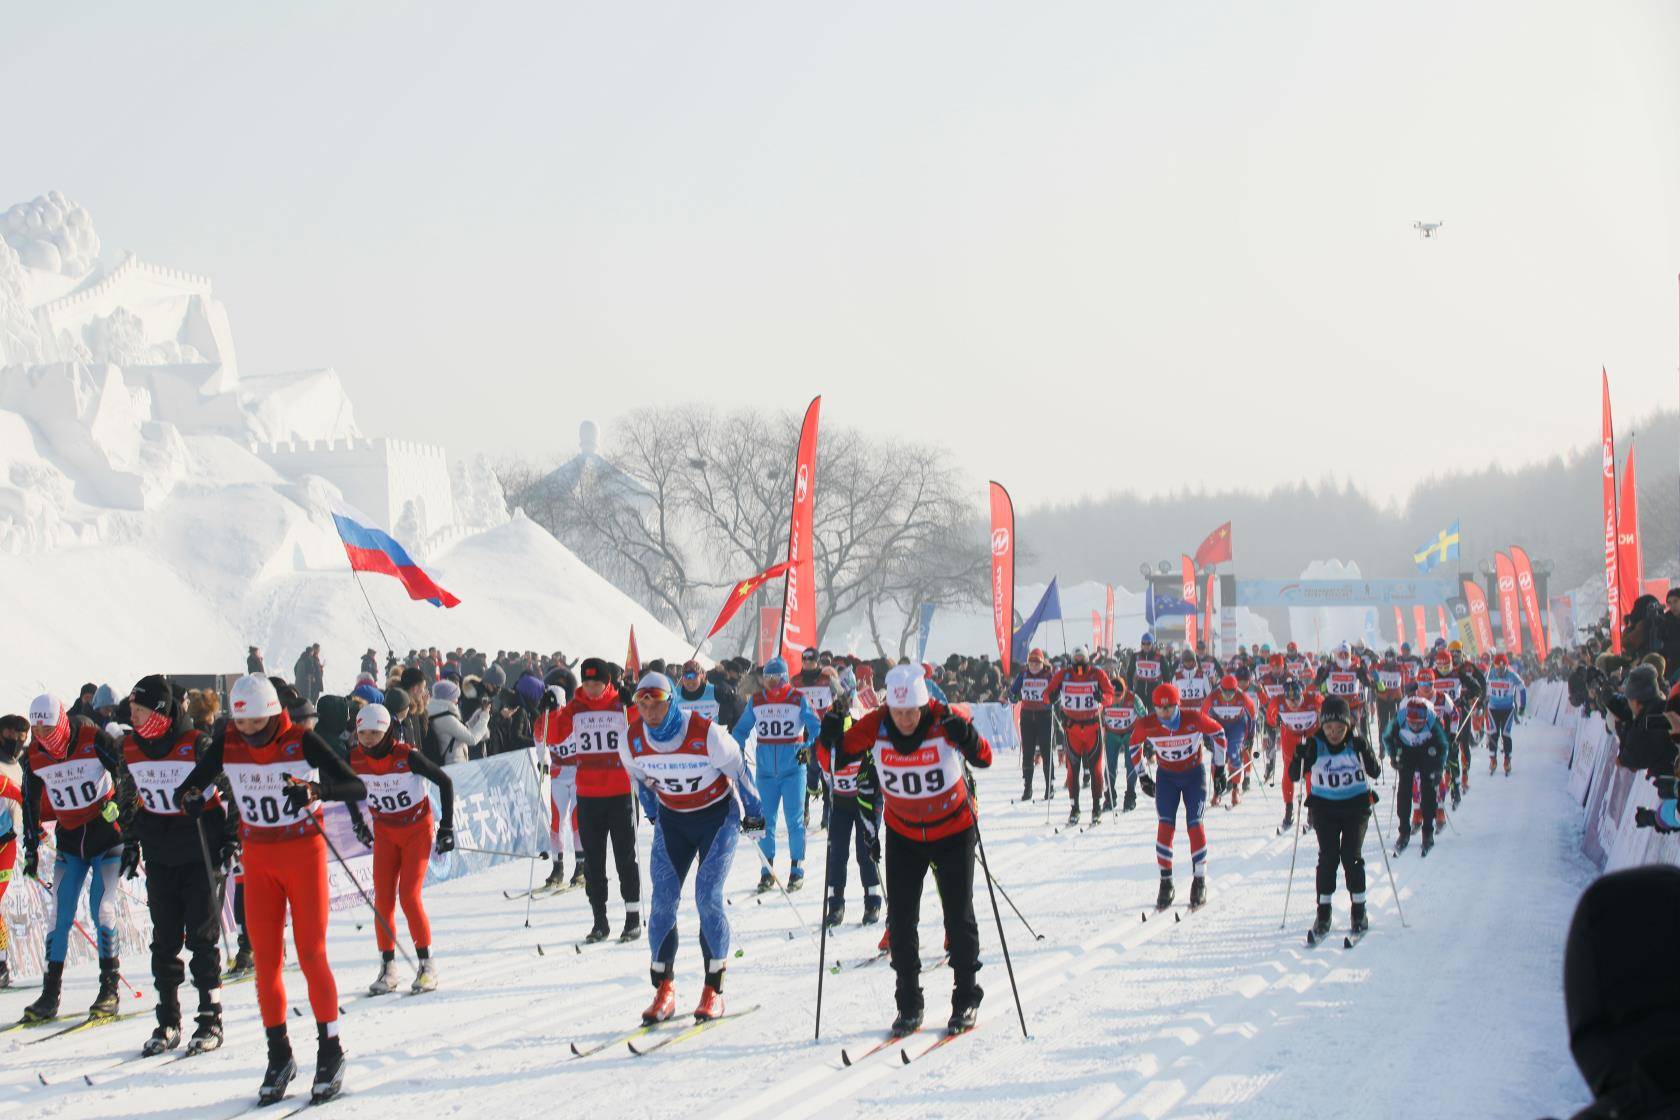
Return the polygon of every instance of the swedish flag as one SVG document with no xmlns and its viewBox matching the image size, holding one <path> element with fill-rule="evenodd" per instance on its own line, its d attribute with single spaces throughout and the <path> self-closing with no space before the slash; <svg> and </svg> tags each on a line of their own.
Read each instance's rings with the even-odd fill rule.
<svg viewBox="0 0 1680 1120">
<path fill-rule="evenodd" d="M 1413 559 L 1420 573 L 1427 573 L 1439 564 L 1451 560 L 1458 560 L 1460 555 L 1460 522 L 1455 520 L 1449 528 L 1438 533 L 1435 540 L 1428 543 L 1415 553 Z"/>
</svg>

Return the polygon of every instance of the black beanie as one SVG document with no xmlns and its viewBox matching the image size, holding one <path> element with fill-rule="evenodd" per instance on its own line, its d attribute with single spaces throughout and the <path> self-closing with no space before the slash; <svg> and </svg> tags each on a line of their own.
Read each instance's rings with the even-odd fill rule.
<svg viewBox="0 0 1680 1120">
<path fill-rule="evenodd" d="M 161 675 L 154 674 L 141 678 L 135 685 L 131 694 L 133 702 L 158 713 L 171 716 L 175 714 L 173 689 L 165 677 Z"/>
</svg>

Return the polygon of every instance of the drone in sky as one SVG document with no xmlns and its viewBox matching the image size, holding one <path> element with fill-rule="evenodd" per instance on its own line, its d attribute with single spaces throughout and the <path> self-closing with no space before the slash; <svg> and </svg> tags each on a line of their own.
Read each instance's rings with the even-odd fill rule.
<svg viewBox="0 0 1680 1120">
<path fill-rule="evenodd" d="M 1423 221 L 1414 221 L 1413 228 L 1418 231 L 1422 239 L 1433 239 L 1444 224 L 1444 221 L 1427 222 Z"/>
</svg>

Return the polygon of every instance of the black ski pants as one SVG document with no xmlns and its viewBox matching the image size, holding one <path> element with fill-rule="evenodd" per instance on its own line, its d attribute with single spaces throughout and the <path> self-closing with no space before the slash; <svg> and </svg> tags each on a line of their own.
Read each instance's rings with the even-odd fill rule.
<svg viewBox="0 0 1680 1120">
<path fill-rule="evenodd" d="M 608 843 L 610 839 L 616 867 L 620 896 L 629 912 L 639 912 L 640 881 L 636 850 L 636 832 L 633 794 L 599 797 L 579 796 L 577 806 L 578 831 L 583 846 L 586 894 L 596 922 L 605 922 L 607 895 L 606 864 Z"/>
<path fill-rule="evenodd" d="M 920 978 L 921 966 L 918 928 L 924 879 L 931 869 L 942 905 L 950 964 L 954 977 L 954 1001 L 976 1002 L 982 993 L 975 980 L 980 967 L 978 926 L 973 904 L 977 831 L 974 826 L 942 839 L 927 841 L 909 839 L 887 826 L 884 853 L 891 960 L 896 976 L 896 998 L 899 1011 L 920 1010 L 924 1007 Z"/>
</svg>

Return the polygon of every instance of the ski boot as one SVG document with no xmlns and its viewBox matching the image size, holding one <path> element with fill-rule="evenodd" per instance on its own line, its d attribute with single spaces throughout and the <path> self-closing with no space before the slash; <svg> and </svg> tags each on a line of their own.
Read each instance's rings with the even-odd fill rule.
<svg viewBox="0 0 1680 1120">
<path fill-rule="evenodd" d="M 716 972 L 707 974 L 700 1001 L 692 1014 L 696 1022 L 703 1022 L 723 1017 L 725 1013 L 725 1004 L 721 989 L 723 974 L 722 969 Z"/>
<path fill-rule="evenodd" d="M 1020 800 L 1024 803 L 1032 801 L 1032 785 L 1030 779 L 1025 782 L 1022 795 Z"/>
<path fill-rule="evenodd" d="M 1420 858 L 1427 856 L 1434 845 L 1434 838 L 1432 833 L 1426 831 L 1423 836 L 1420 848 Z"/>
<path fill-rule="evenodd" d="M 223 1041 L 223 1030 L 219 1005 L 212 1004 L 209 1008 L 201 1007 L 196 1017 L 195 1029 L 187 1045 L 187 1053 L 198 1054 L 219 1048 Z"/>
<path fill-rule="evenodd" d="M 228 970 L 224 975 L 224 979 L 240 978 L 254 971 L 254 959 L 252 951 L 247 939 L 241 934 L 240 943 Z"/>
<path fill-rule="evenodd" d="M 1216 766 L 1213 770 L 1213 803 L 1218 804 L 1220 797 L 1229 789 L 1225 768 Z"/>
<path fill-rule="evenodd" d="M 8 960 L 4 958 L 0 958 L 0 990 L 4 990 L 10 988 L 13 982 Z"/>
<path fill-rule="evenodd" d="M 1330 931 L 1332 916 L 1331 905 L 1326 903 L 1320 903 L 1317 907 L 1316 915 L 1311 930 L 1312 937 L 1315 941 L 1323 939 Z"/>
<path fill-rule="evenodd" d="M 89 1009 L 89 1018 L 106 1018 L 116 1016 L 119 1010 L 119 993 L 118 988 L 120 963 L 118 958 L 112 957 L 100 959 L 100 970 L 99 987 L 95 1000 Z"/>
<path fill-rule="evenodd" d="M 436 964 L 430 956 L 420 957 L 418 964 L 418 971 L 410 989 L 412 993 L 420 993 L 434 991 L 438 984 Z"/>
<path fill-rule="evenodd" d="M 900 1008 L 889 1030 L 890 1035 L 895 1038 L 902 1038 L 912 1034 L 919 1030 L 923 1021 L 923 1010 L 920 1006 L 911 1008 Z"/>
<path fill-rule="evenodd" d="M 1230 804 L 1231 808 L 1235 808 L 1240 802 L 1241 792 L 1241 788 L 1237 783 L 1233 783 L 1230 789 Z"/>
<path fill-rule="evenodd" d="M 1115 794 L 1111 791 L 1107 791 L 1103 797 L 1102 808 L 1106 811 L 1113 811 L 1116 805 Z"/>
<path fill-rule="evenodd" d="M 825 926 L 830 928 L 837 927 L 843 923 L 845 911 L 844 901 L 842 897 L 837 894 L 831 894 L 827 902 L 823 921 Z"/>
<path fill-rule="evenodd" d="M 952 1012 L 947 1025 L 947 1034 L 956 1034 L 971 1030 L 977 1025 L 978 1009 L 984 994 L 978 986 L 972 986 L 953 996 Z"/>
<path fill-rule="evenodd" d="M 1369 928 L 1369 922 L 1366 909 L 1366 904 L 1361 902 L 1354 902 L 1351 909 L 1351 929 L 1353 933 L 1358 934 L 1366 932 Z"/>
<path fill-rule="evenodd" d="M 1396 855 L 1402 853 L 1409 844 L 1411 832 L 1410 828 L 1402 827 L 1399 831 L 1396 846 L 1394 850 Z"/>
<path fill-rule="evenodd" d="M 772 872 L 768 866 L 761 870 L 761 875 L 756 889 L 758 894 L 764 894 L 775 888 L 776 882 Z"/>
<path fill-rule="evenodd" d="M 369 985 L 368 991 L 370 995 L 380 995 L 389 994 L 396 991 L 400 985 L 400 977 L 394 961 L 394 952 L 382 953 L 382 961 L 379 974 L 374 982 Z"/>
<path fill-rule="evenodd" d="M 1066 822 L 1069 827 L 1076 825 L 1080 819 L 1080 811 L 1076 800 L 1072 807 Z"/>
<path fill-rule="evenodd" d="M 23 1010 L 21 1021 L 28 1023 L 40 1023 L 49 1022 L 58 1018 L 64 962 L 49 962 L 43 975 L 41 995 Z"/>
<path fill-rule="evenodd" d="M 258 1097 L 259 1104 L 264 1106 L 274 1104 L 283 1098 L 290 1082 L 295 1078 L 297 1071 L 285 1025 L 266 1029 L 268 1049 L 268 1063 Z"/>
<path fill-rule="evenodd" d="M 787 888 L 790 892 L 802 889 L 805 877 L 803 869 L 796 860 L 791 864 Z"/>
<path fill-rule="evenodd" d="M 141 1054 L 145 1057 L 151 1057 L 176 1048 L 180 1044 L 181 1035 L 178 1023 L 160 1022 L 142 1047 Z"/>
<path fill-rule="evenodd" d="M 1286 803 L 1284 809 L 1284 815 L 1279 830 L 1280 834 L 1293 826 L 1294 822 L 1294 807 L 1293 803 Z"/>
<path fill-rule="evenodd" d="M 643 932 L 639 909 L 631 909 L 626 912 L 625 921 L 618 938 L 619 943 L 629 943 L 640 939 Z"/>
<path fill-rule="evenodd" d="M 874 924 L 880 920 L 882 903 L 879 895 L 866 894 L 862 924 L 867 925 Z"/>
<path fill-rule="evenodd" d="M 592 944 L 604 941 L 610 934 L 610 927 L 605 913 L 601 912 L 595 915 L 592 927 L 585 937 L 585 943 Z"/>
<path fill-rule="evenodd" d="M 649 1026 L 668 1020 L 674 1015 L 676 1003 L 674 992 L 674 982 L 663 974 L 657 971 L 653 973 L 656 989 L 653 1001 L 641 1016 L 642 1023 Z"/>
<path fill-rule="evenodd" d="M 1490 776 L 1496 772 L 1497 766 L 1497 752 L 1490 752 L 1489 770 L 1488 772 Z"/>
<path fill-rule="evenodd" d="M 1193 876 L 1188 908 L 1194 910 L 1205 904 L 1206 900 L 1206 880 L 1205 875 L 1198 874 Z"/>
<path fill-rule="evenodd" d="M 1508 752 L 1504 757 L 1503 770 L 1505 776 L 1509 776 L 1511 773 L 1511 756 Z"/>
<path fill-rule="evenodd" d="M 340 1041 L 336 1033 L 329 1034 L 329 1027 L 325 1024 L 318 1024 L 318 1051 L 316 1071 L 311 1089 L 311 1103 L 320 1103 L 336 1097 L 341 1089 L 344 1072 L 345 1058 Z"/>
<path fill-rule="evenodd" d="M 1122 812 L 1127 812 L 1132 811 L 1136 808 L 1137 802 L 1137 798 L 1135 789 L 1128 789 L 1124 795 L 1122 803 Z"/>
<path fill-rule="evenodd" d="M 1102 804 L 1094 799 L 1093 802 L 1089 824 L 1090 827 L 1094 827 L 1102 822 Z"/>
<path fill-rule="evenodd" d="M 1173 904 L 1175 896 L 1175 891 L 1172 878 L 1167 875 L 1163 875 L 1160 880 L 1160 885 L 1156 905 L 1157 910 L 1165 910 Z"/>
<path fill-rule="evenodd" d="M 582 888 L 585 884 L 585 871 L 581 859 L 576 866 L 573 874 L 567 884 L 567 889 Z"/>
<path fill-rule="evenodd" d="M 539 888 L 543 890 L 557 891 L 567 886 L 563 867 L 563 858 L 557 855 L 549 874 Z"/>
</svg>

